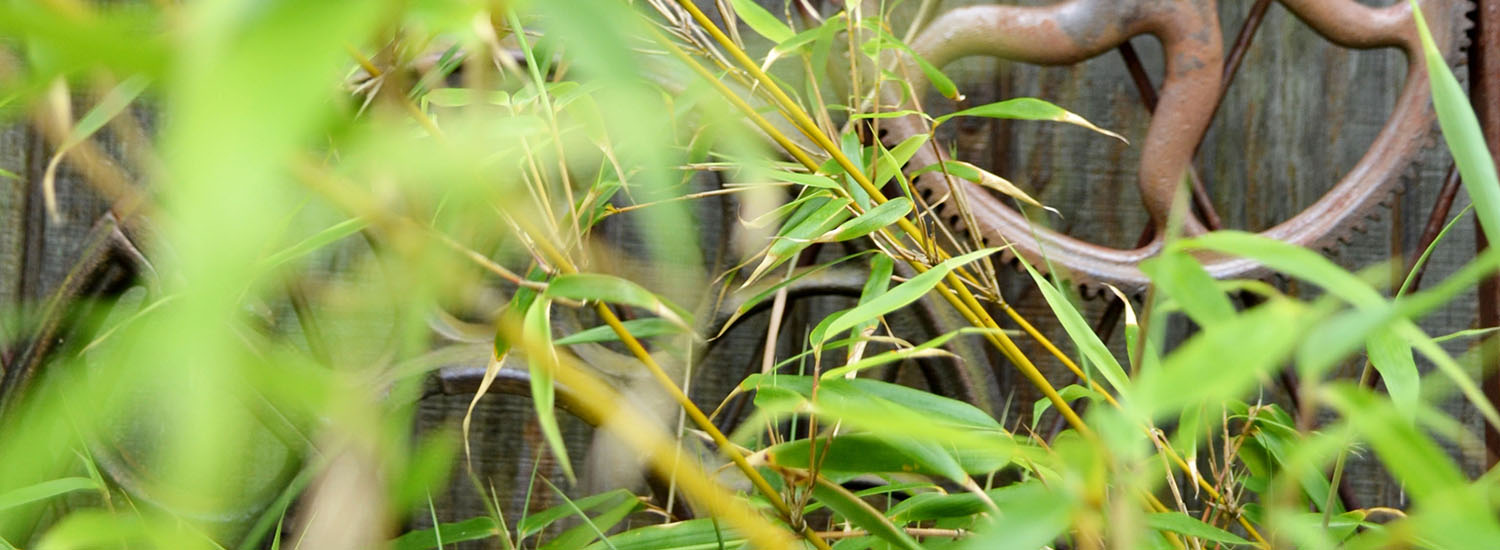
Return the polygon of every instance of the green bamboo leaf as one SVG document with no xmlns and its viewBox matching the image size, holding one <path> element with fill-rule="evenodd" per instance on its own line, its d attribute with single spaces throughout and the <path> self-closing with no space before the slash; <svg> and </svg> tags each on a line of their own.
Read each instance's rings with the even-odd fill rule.
<svg viewBox="0 0 1500 550">
<path fill-rule="evenodd" d="M 0 511 L 48 499 L 71 492 L 80 491 L 96 491 L 102 488 L 91 479 L 79 477 L 68 477 L 55 479 L 16 489 L 0 495 Z"/>
<path fill-rule="evenodd" d="M 924 76 L 935 89 L 946 98 L 960 102 L 964 97 L 950 78 L 902 41 L 890 34 L 882 26 L 866 26 L 865 28 L 876 32 L 877 36 L 860 46 L 867 55 L 874 56 L 876 51 L 880 49 L 897 49 L 905 53 L 918 65 Z"/>
<path fill-rule="evenodd" d="M 147 78 L 137 75 L 122 81 L 111 90 L 75 124 L 64 141 L 59 147 L 60 150 L 66 150 L 84 141 L 121 113 L 146 90 L 150 82 Z"/>
<path fill-rule="evenodd" d="M 985 525 L 978 526 L 974 535 L 965 539 L 956 547 L 966 550 L 1032 550 L 1051 545 L 1052 541 L 1064 533 L 1070 523 L 1072 514 L 1071 503 L 1062 490 L 1049 488 L 1037 482 L 1027 482 L 1019 485 L 1004 494 L 1002 498 L 993 498 L 1001 512 Z"/>
<path fill-rule="evenodd" d="M 1044 298 L 1079 351 L 1095 366 L 1119 395 L 1126 396 L 1129 390 L 1129 377 L 1105 345 L 1087 322 L 1063 293 L 1055 287 L 1023 259 L 1021 263 L 1031 276 L 1035 284 L 1041 291 Z"/>
<path fill-rule="evenodd" d="M 819 388 L 819 400 L 826 396 L 856 400 L 887 402 L 914 411 L 918 411 L 926 424 L 943 423 L 975 430 L 1001 430 L 999 423 L 988 414 L 971 404 L 905 386 L 869 379 L 834 379 L 821 380 Z M 812 388 L 812 377 L 783 375 L 772 376 L 753 374 L 740 384 L 742 390 L 764 390 L 768 388 L 779 388 L 810 399 Z"/>
<path fill-rule="evenodd" d="M 541 546 L 538 550 L 570 550 L 579 548 L 601 537 L 626 517 L 644 506 L 640 500 L 626 492 L 623 496 L 612 493 L 605 493 L 617 497 L 604 501 L 603 510 L 593 517 L 588 517 L 577 501 L 567 500 L 567 496 L 548 483 L 565 502 L 564 506 L 568 508 L 569 514 L 580 517 L 582 524 L 573 526 Z M 611 544 L 607 537 L 602 540 L 607 547 Z"/>
<path fill-rule="evenodd" d="M 892 350 L 862 359 L 859 361 L 825 371 L 821 377 L 826 380 L 835 378 L 874 367 L 915 357 L 921 357 L 935 354 L 932 350 L 944 344 L 953 338 L 961 335 L 986 333 L 992 330 L 973 327 L 966 327 L 941 335 L 916 346 Z"/>
<path fill-rule="evenodd" d="M 734 322 L 747 313 L 757 305 L 769 298 L 781 289 L 805 277 L 813 275 L 850 259 L 872 253 L 872 249 L 843 257 L 833 261 L 824 263 L 798 271 L 793 275 L 757 292 L 754 296 L 744 302 L 724 324 L 723 328 L 718 336 L 722 336 L 723 332 L 734 326 Z"/>
<path fill-rule="evenodd" d="M 1056 212 L 1054 209 L 1045 206 L 1010 181 L 970 163 L 954 160 L 948 160 L 921 168 L 911 174 L 913 176 L 929 172 L 938 172 L 946 170 L 949 175 L 969 181 L 1032 205 Z"/>
<path fill-rule="evenodd" d="M 988 256 L 1001 248 L 986 248 L 947 260 L 916 276 L 867 303 L 859 305 L 852 309 L 826 318 L 810 333 L 810 342 L 815 346 L 820 345 L 829 338 L 842 333 L 866 321 L 899 309 L 919 299 L 933 288 L 954 269 L 978 259 Z"/>
<path fill-rule="evenodd" d="M 1195 323 L 1204 327 L 1226 320 L 1236 314 L 1234 306 L 1212 277 L 1198 262 L 1185 252 L 1170 250 L 1140 263 L 1140 269 L 1149 276 L 1159 291 L 1172 298 Z"/>
<path fill-rule="evenodd" d="M 868 235 L 893 224 L 898 220 L 904 218 L 912 209 L 911 201 L 904 197 L 897 197 L 881 204 L 852 219 L 845 222 L 830 232 L 834 241 L 846 241 Z"/>
<path fill-rule="evenodd" d="M 747 227 L 758 228 L 764 227 L 775 221 L 785 219 L 789 221 L 795 217 L 810 203 L 821 205 L 823 201 L 833 196 L 826 191 L 820 190 L 805 194 L 749 221 L 742 221 Z M 783 229 L 787 228 L 784 224 Z"/>
<path fill-rule="evenodd" d="M 553 373 L 558 361 L 551 334 L 550 310 L 551 302 L 546 295 L 534 301 L 525 316 L 523 323 L 523 335 L 524 345 L 528 358 L 531 390 L 538 423 L 549 446 L 570 483 L 577 483 L 566 446 L 559 429 L 555 412 L 555 389 L 553 381 Z"/>
<path fill-rule="evenodd" d="M 815 239 L 831 230 L 849 217 L 850 213 L 847 208 L 852 201 L 846 198 L 838 197 L 820 201 L 809 201 L 784 224 L 782 232 L 770 245 L 763 260 L 755 269 L 742 287 L 751 284 L 767 271 L 786 261 L 811 244 Z M 805 217 L 798 215 L 807 210 Z"/>
<path fill-rule="evenodd" d="M 1369 360 L 1379 373 L 1394 404 L 1409 420 L 1415 415 L 1420 397 L 1420 373 L 1413 358 L 1411 345 L 1393 329 L 1385 328 L 1377 331 L 1366 340 L 1366 347 Z"/>
<path fill-rule="evenodd" d="M 1072 384 L 1059 389 L 1057 393 L 1066 401 L 1073 401 L 1078 399 L 1087 398 L 1093 401 L 1098 401 L 1103 399 L 1102 395 L 1092 389 L 1076 384 Z M 1043 413 L 1052 407 L 1051 399 L 1041 398 L 1033 403 L 1032 427 L 1035 428 Z"/>
<path fill-rule="evenodd" d="M 1253 543 L 1234 534 L 1181 513 L 1172 512 L 1149 514 L 1146 519 L 1147 525 L 1154 529 L 1173 532 L 1209 541 L 1240 545 L 1249 545 Z"/>
<path fill-rule="evenodd" d="M 481 516 L 462 521 L 445 523 L 432 528 L 410 531 L 392 540 L 389 547 L 393 550 L 425 550 L 438 547 L 436 541 L 441 540 L 445 544 L 486 539 L 500 535 L 499 528 L 493 519 L 487 516 Z"/>
<path fill-rule="evenodd" d="M 811 174 L 792 172 L 780 170 L 767 170 L 766 174 L 770 177 L 776 180 L 818 188 L 834 190 L 840 189 L 839 183 L 826 176 L 818 174 Z"/>
<path fill-rule="evenodd" d="M 683 334 L 684 328 L 663 318 L 650 317 L 652 318 L 632 319 L 621 323 L 633 337 L 641 339 L 674 334 Z M 620 340 L 618 334 L 609 325 L 601 325 L 580 331 L 558 339 L 554 343 L 559 346 L 616 341 Z"/>
<path fill-rule="evenodd" d="M 798 52 L 808 47 L 823 32 L 823 25 L 800 32 L 789 38 L 782 41 L 773 47 L 771 55 L 775 57 L 781 57 L 791 53 Z"/>
<path fill-rule="evenodd" d="M 1445 140 L 1457 166 L 1488 241 L 1500 243 L 1500 181 L 1494 162 L 1489 153 L 1483 133 L 1463 88 L 1449 69 L 1431 35 L 1419 6 L 1412 0 L 1412 11 L 1422 43 L 1425 63 L 1429 74 L 1434 106 Z"/>
<path fill-rule="evenodd" d="M 949 120 L 963 116 L 976 116 L 989 118 L 1060 122 L 1080 126 L 1128 143 L 1123 136 L 1097 126 L 1082 117 L 1049 102 L 1034 98 L 1025 97 L 1010 99 L 971 108 L 937 117 L 934 122 L 935 127 Z"/>
<path fill-rule="evenodd" d="M 114 514 L 101 509 L 86 509 L 71 513 L 49 528 L 35 547 L 39 550 L 80 550 L 105 547 L 112 547 L 150 540 L 152 533 L 142 516 L 133 514 Z"/>
<path fill-rule="evenodd" d="M 850 116 L 850 120 L 880 119 L 899 118 L 909 116 L 927 116 L 924 112 L 906 109 L 908 110 L 897 110 L 883 111 L 871 113 L 857 113 Z M 920 134 L 925 136 L 927 134 Z"/>
<path fill-rule="evenodd" d="M 879 511 L 846 489 L 819 476 L 813 488 L 814 497 L 853 524 L 890 543 L 896 547 L 908 550 L 922 550 L 921 546 L 903 530 L 895 526 Z"/>
<path fill-rule="evenodd" d="M 541 532 L 554 523 L 567 517 L 575 515 L 575 508 L 580 510 L 591 511 L 612 506 L 624 500 L 638 500 L 635 495 L 623 488 L 610 491 L 573 500 L 572 505 L 565 504 L 554 506 L 542 511 L 529 514 L 517 524 L 517 535 L 524 540 Z"/>
<path fill-rule="evenodd" d="M 1148 419 L 1197 403 L 1215 403 L 1234 399 L 1255 386 L 1261 378 L 1281 366 L 1318 318 L 1299 302 L 1282 299 L 1268 302 L 1223 322 L 1205 328 L 1165 358 L 1162 368 L 1143 372 L 1136 380 L 1132 404 Z M 1224 353 L 1229 349 L 1254 350 L 1254 353 Z"/>
<path fill-rule="evenodd" d="M 1008 457 L 970 453 L 961 457 L 930 444 L 914 446 L 909 441 L 871 433 L 842 434 L 831 441 L 825 438 L 818 439 L 819 472 L 851 474 L 876 473 L 914 473 L 932 476 L 938 476 L 960 481 L 970 474 L 978 475 L 993 472 L 1008 464 Z M 769 464 L 788 468 L 809 469 L 809 439 L 801 439 L 775 445 L 765 450 Z"/>
<path fill-rule="evenodd" d="M 738 17 L 759 34 L 775 43 L 781 43 L 793 39 L 795 35 L 787 25 L 752 0 L 731 0 L 734 10 Z"/>
<path fill-rule="evenodd" d="M 890 257 L 883 254 L 876 254 L 871 260 L 870 276 L 862 288 L 858 304 L 865 304 L 883 294 L 888 290 L 893 270 L 893 262 Z M 851 328 L 851 337 L 862 338 L 867 329 L 872 329 L 878 325 L 878 319 L 872 319 Z M 851 348 L 850 352 L 852 356 L 854 350 Z"/>
<path fill-rule="evenodd" d="M 1411 496 L 1417 511 L 1411 521 L 1418 534 L 1434 541 L 1433 547 L 1479 549 L 1490 548 L 1494 540 L 1500 540 L 1500 527 L 1489 510 L 1489 500 L 1482 485 L 1470 485 L 1464 473 L 1440 445 L 1414 425 L 1404 420 L 1396 409 L 1367 391 L 1345 385 L 1324 392 L 1323 401 L 1339 412 L 1380 457 L 1394 478 L 1401 481 Z"/>
<path fill-rule="evenodd" d="M 603 550 L 607 548 L 618 550 L 717 550 L 721 548 L 731 550 L 744 547 L 746 541 L 741 537 L 721 528 L 715 518 L 701 518 L 660 525 L 655 525 L 634 529 L 609 537 L 607 542 L 599 541 L 586 547 L 586 550 Z"/>
<path fill-rule="evenodd" d="M 352 218 L 333 225 L 287 248 L 277 252 L 260 261 L 262 269 L 273 269 L 314 252 L 356 233 L 368 226 L 368 222 L 361 218 Z"/>
<path fill-rule="evenodd" d="M 557 276 L 549 283 L 545 295 L 550 298 L 565 298 L 583 301 L 600 301 L 636 307 L 646 310 L 687 330 L 691 330 L 693 321 L 691 314 L 635 283 L 616 276 L 594 273 L 576 273 Z"/>
</svg>

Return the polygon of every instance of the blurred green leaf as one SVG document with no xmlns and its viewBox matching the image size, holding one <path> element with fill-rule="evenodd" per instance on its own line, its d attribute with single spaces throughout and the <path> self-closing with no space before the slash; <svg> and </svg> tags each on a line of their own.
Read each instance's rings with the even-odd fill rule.
<svg viewBox="0 0 1500 550">
<path fill-rule="evenodd" d="M 1103 396 L 1089 388 L 1075 384 L 1071 384 L 1058 390 L 1059 395 L 1066 401 L 1072 401 L 1085 398 L 1095 401 L 1103 400 Z M 1036 400 L 1033 405 L 1031 426 L 1034 430 L 1043 413 L 1053 407 L 1050 399 L 1044 397 Z"/>
<path fill-rule="evenodd" d="M 461 542 L 487 539 L 499 535 L 499 528 L 491 517 L 481 516 L 458 522 L 443 523 L 436 527 L 410 531 L 391 541 L 391 550 L 425 550 L 438 547 L 437 541 L 441 540 L 445 544 L 455 544 Z"/>
<path fill-rule="evenodd" d="M 570 515 L 578 516 L 583 523 L 570 528 L 540 547 L 540 550 L 569 550 L 579 548 L 599 538 L 630 514 L 645 506 L 638 498 L 623 490 L 604 493 L 614 497 L 595 507 L 604 509 L 593 517 L 589 517 L 577 501 L 570 500 L 548 481 L 549 486 L 563 499 Z M 611 544 L 606 537 L 603 541 L 607 547 Z"/>
<path fill-rule="evenodd" d="M 1151 513 L 1146 519 L 1148 526 L 1154 529 L 1173 532 L 1209 541 L 1239 545 L 1249 545 L 1253 543 L 1234 534 L 1214 526 L 1205 523 L 1197 519 L 1178 512 Z"/>
<path fill-rule="evenodd" d="M 1136 381 L 1130 403 L 1150 419 L 1195 403 L 1219 403 L 1239 397 L 1286 360 L 1315 319 L 1302 304 L 1288 300 L 1272 300 L 1223 322 L 1205 328 L 1166 357 L 1160 369 L 1143 372 Z M 1225 353 L 1237 349 L 1256 350 L 1252 353 Z"/>
<path fill-rule="evenodd" d="M 526 313 L 523 325 L 523 335 L 529 366 L 531 392 L 538 423 L 549 446 L 570 483 L 577 483 L 566 446 L 559 429 L 555 411 L 555 390 L 552 371 L 558 362 L 551 334 L 550 310 L 551 301 L 544 297 L 535 301 Z"/>
<path fill-rule="evenodd" d="M 13 490 L 0 495 L 0 511 L 48 499 L 71 492 L 80 491 L 95 491 L 103 489 L 90 478 L 69 477 L 51 480 Z"/>
<path fill-rule="evenodd" d="M 344 238 L 359 232 L 368 227 L 368 222 L 360 218 L 352 218 L 333 225 L 289 247 L 264 258 L 261 262 L 262 269 L 275 269 L 287 263 L 306 256 Z"/>
<path fill-rule="evenodd" d="M 616 489 L 611 491 L 572 500 L 572 505 L 566 504 L 554 506 L 540 512 L 529 514 L 520 521 L 517 526 L 519 537 L 524 539 L 538 534 L 557 521 L 576 514 L 575 509 L 587 511 L 610 508 L 626 500 L 639 501 L 635 495 L 624 489 Z"/>
<path fill-rule="evenodd" d="M 1369 361 L 1379 373 L 1396 407 L 1409 417 L 1415 413 L 1420 397 L 1420 374 L 1413 358 L 1411 346 L 1396 331 L 1389 329 L 1380 329 L 1367 339 L 1366 347 Z"/>
<path fill-rule="evenodd" d="M 1236 314 L 1234 306 L 1205 269 L 1187 253 L 1169 249 L 1153 258 L 1141 262 L 1140 269 L 1150 277 L 1157 290 L 1172 298 L 1195 323 L 1204 327 L 1226 320 Z"/>
<path fill-rule="evenodd" d="M 744 547 L 746 541 L 741 537 L 722 530 L 713 518 L 701 518 L 660 525 L 648 526 L 627 531 L 608 538 L 609 547 L 601 540 L 588 546 L 585 550 L 603 550 L 608 547 L 617 550 L 713 550 L 722 547 L 726 549 L 736 549 Z"/>
<path fill-rule="evenodd" d="M 1035 481 L 1016 485 L 994 499 L 1000 512 L 988 522 L 975 527 L 975 533 L 962 541 L 958 548 L 978 550 L 1031 550 L 1050 545 L 1053 540 L 1062 535 L 1069 525 L 1072 514 L 1070 499 L 1058 489 L 1052 489 Z"/>
</svg>

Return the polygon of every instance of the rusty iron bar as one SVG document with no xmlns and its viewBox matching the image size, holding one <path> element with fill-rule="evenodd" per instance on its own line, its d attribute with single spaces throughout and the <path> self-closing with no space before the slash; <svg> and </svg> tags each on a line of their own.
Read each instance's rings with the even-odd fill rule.
<svg viewBox="0 0 1500 550">
<path fill-rule="evenodd" d="M 1143 103 L 1149 112 L 1154 114 L 1159 97 L 1130 41 L 1124 41 L 1118 48 L 1134 82 Z M 1213 231 L 1222 227 L 1221 220 L 1215 209 L 1204 185 L 1195 167 L 1189 164 L 1187 168 L 1194 205 L 1205 226 Z M 1136 246 L 1145 246 L 1149 240 Z M 1222 93 L 1219 99 L 1222 101 Z"/>
<path fill-rule="evenodd" d="M 1220 96 L 1221 101 L 1215 105 L 1216 111 L 1218 106 L 1222 104 L 1222 98 L 1236 75 L 1246 52 L 1265 16 L 1272 0 L 1258 0 L 1251 10 L 1236 37 L 1235 41 L 1225 59 L 1223 74 L 1223 83 Z"/>
</svg>

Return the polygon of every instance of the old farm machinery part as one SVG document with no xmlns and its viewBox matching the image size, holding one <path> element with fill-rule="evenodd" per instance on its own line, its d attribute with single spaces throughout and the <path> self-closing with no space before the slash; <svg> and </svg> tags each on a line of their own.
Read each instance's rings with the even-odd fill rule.
<svg viewBox="0 0 1500 550">
<path fill-rule="evenodd" d="M 987 56 L 1042 65 L 1073 65 L 1121 47 L 1127 61 L 1137 63 L 1127 40 L 1147 33 L 1161 40 L 1165 61 L 1165 74 L 1141 150 L 1136 182 L 1151 224 L 1136 249 L 1101 246 L 1037 225 L 974 183 L 958 180 L 972 215 L 972 228 L 954 200 L 944 200 L 952 190 L 943 174 L 931 172 L 916 177 L 915 185 L 943 220 L 990 243 L 1011 243 L 1013 251 L 1039 267 L 1051 263 L 1085 289 L 1096 293 L 1103 283 L 1138 291 L 1149 283 L 1136 264 L 1162 250 L 1173 201 L 1184 181 L 1196 181 L 1191 164 L 1245 50 L 1270 1 L 1258 1 L 1228 55 L 1224 50 L 1217 0 L 1076 0 L 1040 7 L 990 5 L 956 8 L 936 18 L 912 43 L 914 51 L 938 67 L 967 56 Z M 1408 58 L 1404 85 L 1388 120 L 1359 162 L 1318 201 L 1260 235 L 1306 247 L 1328 249 L 1391 196 L 1401 178 L 1436 131 L 1428 78 L 1410 5 L 1402 1 L 1388 7 L 1370 7 L 1351 0 L 1277 0 L 1324 38 L 1346 49 L 1397 48 Z M 1463 0 L 1424 0 L 1419 3 L 1446 60 L 1457 63 L 1466 40 L 1470 3 Z M 1215 278 L 1252 277 L 1263 272 L 1260 265 L 1243 259 L 1204 254 L 1197 257 Z M 1198 214 L 1188 213 L 1177 230 L 1186 237 L 1217 229 L 1217 219 L 1199 184 L 1194 186 Z M 882 121 L 880 138 L 890 146 L 930 129 L 922 119 L 909 117 Z M 938 148 L 924 148 L 907 165 L 913 169 L 947 159 Z M 1149 105 L 1156 91 L 1137 80 Z M 911 65 L 907 74 L 921 74 Z"/>
</svg>

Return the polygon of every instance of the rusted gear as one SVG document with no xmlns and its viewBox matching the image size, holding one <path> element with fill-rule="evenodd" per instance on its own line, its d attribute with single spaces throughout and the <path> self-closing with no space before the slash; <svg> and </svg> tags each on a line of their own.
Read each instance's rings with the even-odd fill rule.
<svg viewBox="0 0 1500 550">
<path fill-rule="evenodd" d="M 1136 265 L 1159 252 L 1172 200 L 1221 99 L 1224 50 L 1216 0 L 1073 0 L 1045 7 L 993 5 L 957 8 L 936 19 L 911 45 L 920 56 L 940 67 L 959 58 L 979 55 L 1043 65 L 1075 64 L 1109 51 L 1137 35 L 1154 34 L 1163 44 L 1166 74 L 1142 149 L 1137 181 L 1156 236 L 1138 249 L 1118 249 L 1092 244 L 1031 223 L 1000 200 L 972 182 L 961 183 L 980 238 L 991 243 L 1012 242 L 1014 252 L 1039 265 L 1044 250 L 1048 261 L 1069 271 L 1077 284 L 1095 291 L 1102 282 L 1137 291 L 1149 282 Z M 1315 204 L 1260 234 L 1304 247 L 1321 248 L 1334 245 L 1341 232 L 1390 196 L 1406 168 L 1413 163 L 1436 129 L 1428 78 L 1410 5 L 1403 1 L 1388 7 L 1368 7 L 1351 0 L 1277 0 L 1327 40 L 1346 48 L 1399 48 L 1408 58 L 1407 78 L 1389 120 L 1356 166 Z M 1458 61 L 1468 23 L 1468 0 L 1423 0 L 1419 1 L 1438 47 L 1449 64 Z M 1244 259 L 1205 254 L 1197 258 L 1217 278 L 1257 276 L 1263 267 Z M 890 145 L 927 130 L 924 121 L 909 117 L 884 121 L 882 140 Z M 949 190 L 943 175 L 933 172 L 918 177 L 914 183 L 925 196 L 944 196 Z M 966 230 L 954 200 L 940 203 L 937 214 Z M 924 147 L 907 166 L 918 168 L 938 162 L 941 154 Z M 1180 233 L 1189 236 L 1206 232 L 1204 223 L 1189 214 Z M 907 74 L 920 74 L 914 66 Z"/>
</svg>

